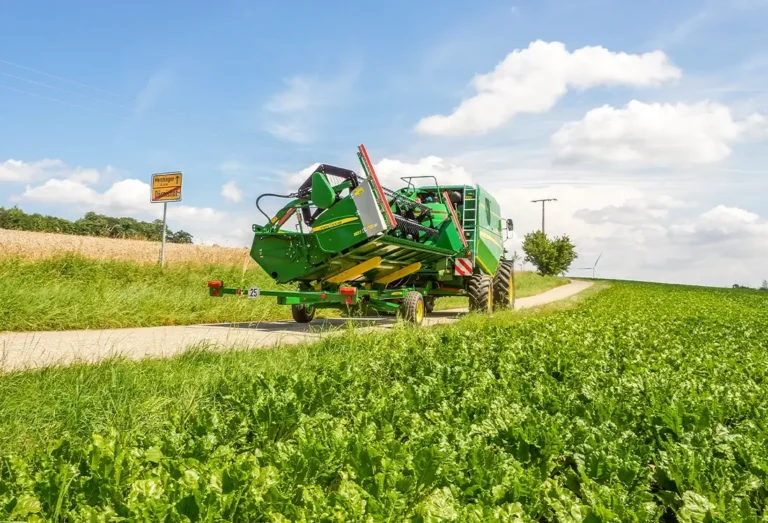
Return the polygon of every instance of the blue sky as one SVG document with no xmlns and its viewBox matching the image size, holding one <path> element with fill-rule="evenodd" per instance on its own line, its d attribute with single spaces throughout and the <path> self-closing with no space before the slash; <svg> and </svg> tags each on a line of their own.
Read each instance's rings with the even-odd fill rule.
<svg viewBox="0 0 768 523">
<path fill-rule="evenodd" d="M 548 208 L 548 232 L 572 235 L 580 252 L 579 267 L 603 252 L 604 276 L 725 285 L 737 282 L 754 285 L 767 276 L 768 213 L 766 152 L 768 101 L 768 0 L 648 2 L 583 1 L 377 2 L 192 2 L 69 3 L 30 1 L 0 3 L 0 205 L 18 205 L 26 210 L 76 218 L 90 208 L 111 214 L 155 217 L 161 210 L 145 203 L 143 186 L 154 172 L 181 169 L 185 174 L 184 201 L 169 208 L 169 227 L 190 230 L 200 241 L 247 245 L 250 223 L 261 220 L 252 203 L 261 192 L 290 189 L 297 173 L 320 161 L 357 169 L 355 147 L 363 142 L 391 181 L 408 172 L 467 177 L 492 189 L 519 226 L 511 248 L 540 223 L 539 210 L 529 199 L 555 194 L 559 201 Z M 513 53 L 522 51 L 486 82 L 491 92 L 463 113 L 449 117 L 462 102 L 476 97 L 475 75 L 489 75 Z M 577 50 L 598 45 L 606 51 L 581 59 Z"/>
</svg>

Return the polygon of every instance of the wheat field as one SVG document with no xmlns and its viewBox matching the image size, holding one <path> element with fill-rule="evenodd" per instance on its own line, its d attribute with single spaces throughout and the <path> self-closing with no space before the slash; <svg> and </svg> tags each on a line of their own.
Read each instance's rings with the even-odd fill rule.
<svg viewBox="0 0 768 523">
<path fill-rule="evenodd" d="M 161 246 L 160 242 L 80 236 L 51 233 L 32 232 L 0 229 L 0 258 L 45 259 L 67 254 L 78 254 L 90 259 L 99 260 L 108 260 L 131 261 L 143 264 L 159 264 Z M 248 267 L 255 264 L 250 257 L 248 248 L 237 248 L 189 244 L 176 244 L 166 243 L 166 265 L 200 264 L 231 265 Z"/>
</svg>

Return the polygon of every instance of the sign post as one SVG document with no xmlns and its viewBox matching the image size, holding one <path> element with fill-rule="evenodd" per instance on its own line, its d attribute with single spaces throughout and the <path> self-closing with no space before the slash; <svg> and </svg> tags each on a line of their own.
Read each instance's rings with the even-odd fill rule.
<svg viewBox="0 0 768 523">
<path fill-rule="evenodd" d="M 165 263 L 165 250 L 167 223 L 167 203 L 181 201 L 181 194 L 183 173 L 180 171 L 152 174 L 151 193 L 151 203 L 163 203 L 163 224 L 161 254 L 161 268 L 163 268 Z"/>
</svg>

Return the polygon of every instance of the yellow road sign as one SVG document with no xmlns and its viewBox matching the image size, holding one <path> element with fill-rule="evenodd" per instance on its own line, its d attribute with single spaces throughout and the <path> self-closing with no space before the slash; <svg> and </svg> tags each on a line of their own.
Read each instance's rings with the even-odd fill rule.
<svg viewBox="0 0 768 523">
<path fill-rule="evenodd" d="M 182 177 L 184 175 L 180 172 L 172 172 L 153 174 L 151 188 L 151 202 L 170 202 L 181 201 Z"/>
</svg>

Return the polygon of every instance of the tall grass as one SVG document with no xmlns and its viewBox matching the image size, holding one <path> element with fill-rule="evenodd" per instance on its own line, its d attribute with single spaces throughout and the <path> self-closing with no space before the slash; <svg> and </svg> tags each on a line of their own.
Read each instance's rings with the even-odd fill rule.
<svg viewBox="0 0 768 523">
<path fill-rule="evenodd" d="M 229 286 L 258 286 L 265 289 L 294 289 L 288 285 L 279 286 L 254 263 L 245 266 L 225 263 L 205 264 L 200 262 L 174 263 L 162 270 L 156 265 L 136 263 L 131 261 L 90 259 L 80 254 L 69 253 L 36 261 L 16 257 L 0 259 L 0 331 L 23 331 L 66 330 L 185 325 L 213 322 L 233 322 L 262 321 L 291 318 L 290 307 L 277 305 L 275 298 L 265 297 L 257 301 L 228 296 L 215 298 L 208 296 L 207 281 L 220 278 Z M 525 292 L 542 290 L 557 283 L 533 274 L 521 274 L 517 281 L 518 287 Z M 339 314 L 335 311 L 321 311 L 323 316 Z"/>
<path fill-rule="evenodd" d="M 3 283 L 0 293 L 0 330 L 17 331 L 92 329 L 153 326 L 160 325 L 183 325 L 208 322 L 241 321 L 290 317 L 290 310 L 278 306 L 274 300 L 260 300 L 256 303 L 248 300 L 212 298 L 208 295 L 207 280 L 222 279 L 229 285 L 253 284 L 266 288 L 278 288 L 266 274 L 255 266 L 245 270 L 233 265 L 177 264 L 162 270 L 157 266 L 124 261 L 98 261 L 71 254 L 35 262 L 13 258 L 0 260 L 0 279 Z"/>
</svg>

